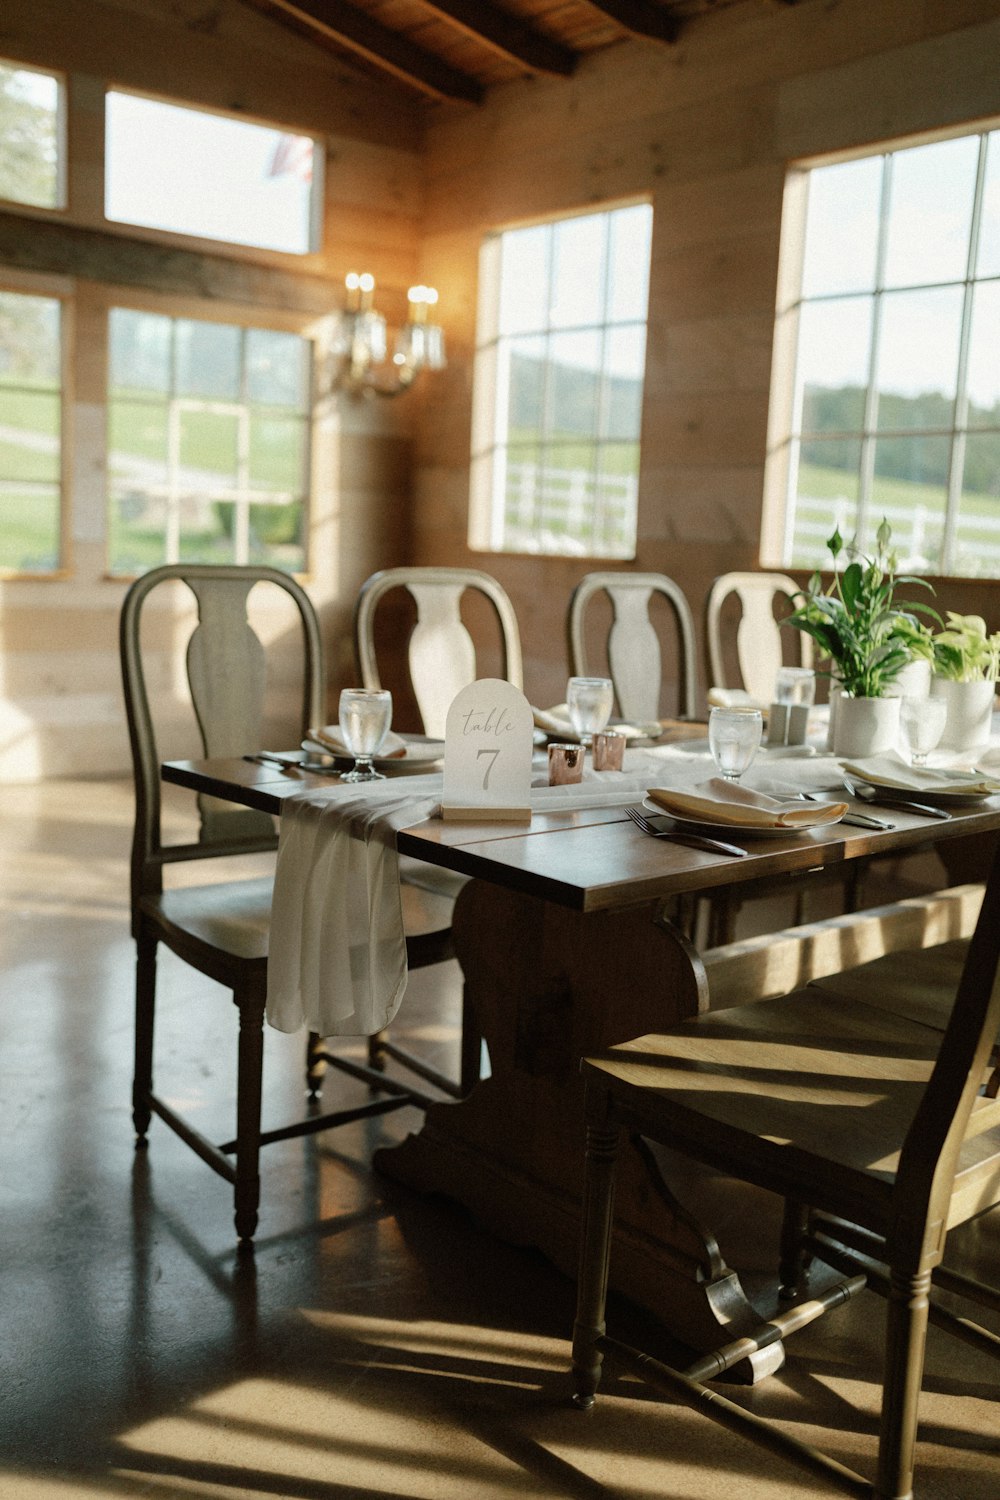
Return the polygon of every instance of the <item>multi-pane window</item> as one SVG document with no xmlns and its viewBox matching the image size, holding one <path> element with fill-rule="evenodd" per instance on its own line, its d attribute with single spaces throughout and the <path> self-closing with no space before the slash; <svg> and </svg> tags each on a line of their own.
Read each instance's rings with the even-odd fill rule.
<svg viewBox="0 0 1000 1500">
<path fill-rule="evenodd" d="M 1000 129 L 815 168 L 808 173 L 805 232 L 797 316 L 792 408 L 783 427 L 788 440 L 783 562 L 812 567 L 826 558 L 825 542 L 835 523 L 868 547 L 883 515 L 891 521 L 895 541 L 909 569 L 963 575 L 1000 575 Z"/>
<path fill-rule="evenodd" d="M 0 571 L 38 574 L 56 570 L 60 562 L 62 472 L 61 445 L 61 305 L 57 299 L 0 290 Z"/>
<path fill-rule="evenodd" d="M 63 150 L 62 145 L 62 86 L 56 75 L 0 61 L 0 199 L 46 208 L 56 208 L 62 205 Z"/>
<path fill-rule="evenodd" d="M 312 138 L 226 116 L 121 92 L 109 91 L 106 101 L 105 213 L 108 219 L 178 233 L 303 255 L 315 248 L 319 187 L 319 153 Z"/>
<path fill-rule="evenodd" d="M 109 315 L 109 553 L 112 572 L 134 574 L 165 561 L 269 563 L 293 572 L 305 568 L 305 529 L 309 468 L 311 343 L 287 332 L 179 318 L 117 307 Z"/>
<path fill-rule="evenodd" d="M 634 556 L 652 211 L 641 204 L 509 230 L 490 237 L 483 246 L 473 425 L 471 544 L 489 550 L 624 558 Z"/>
</svg>

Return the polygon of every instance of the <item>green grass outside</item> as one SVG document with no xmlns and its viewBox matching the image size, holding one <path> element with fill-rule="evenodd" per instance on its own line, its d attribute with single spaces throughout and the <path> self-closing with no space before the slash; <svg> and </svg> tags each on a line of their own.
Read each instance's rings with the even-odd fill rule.
<svg viewBox="0 0 1000 1500">
<path fill-rule="evenodd" d="M 0 479 L 59 483 L 59 397 L 46 390 L 0 388 L 0 427 L 24 431 L 27 443 L 0 436 Z M 253 408 L 250 416 L 249 467 L 251 485 L 264 492 L 299 492 L 303 481 L 305 420 L 279 408 Z M 16 492 L 0 497 L 0 568 L 17 571 L 43 571 L 58 567 L 58 503 L 40 500 L 37 494 Z M 135 458 L 162 465 L 162 480 L 166 479 L 167 417 L 162 403 L 120 400 L 112 406 L 109 419 L 110 469 L 122 473 L 121 459 Z M 237 426 L 235 417 L 213 412 L 183 413 L 180 461 L 230 489 L 235 484 L 237 463 Z M 251 558 L 295 569 L 303 565 L 303 551 L 298 539 L 302 506 L 251 505 Z M 114 570 L 128 572 L 152 566 L 164 560 L 163 529 L 147 527 L 122 515 L 119 505 L 110 505 L 109 556 Z M 232 544 L 215 510 L 208 525 L 188 530 L 181 541 L 182 556 L 212 561 L 233 561 Z M 33 446 L 38 438 L 52 439 L 52 448 Z"/>
</svg>

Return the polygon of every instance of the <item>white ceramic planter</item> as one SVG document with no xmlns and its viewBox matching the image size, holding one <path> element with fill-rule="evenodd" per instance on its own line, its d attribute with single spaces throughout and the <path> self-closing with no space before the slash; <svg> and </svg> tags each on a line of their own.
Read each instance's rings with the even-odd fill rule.
<svg viewBox="0 0 1000 1500">
<path fill-rule="evenodd" d="M 997 684 L 992 681 L 963 682 L 934 677 L 931 684 L 931 695 L 945 700 L 947 707 L 947 717 L 939 748 L 962 751 L 980 748 L 989 741 Z"/>
<path fill-rule="evenodd" d="M 888 688 L 885 696 L 900 698 L 929 696 L 931 682 L 931 663 L 923 658 L 909 661 Z"/>
<path fill-rule="evenodd" d="M 841 692 L 837 701 L 833 729 L 833 751 L 835 755 L 853 759 L 875 755 L 894 749 L 898 741 L 900 699 L 896 697 L 856 698 Z"/>
</svg>

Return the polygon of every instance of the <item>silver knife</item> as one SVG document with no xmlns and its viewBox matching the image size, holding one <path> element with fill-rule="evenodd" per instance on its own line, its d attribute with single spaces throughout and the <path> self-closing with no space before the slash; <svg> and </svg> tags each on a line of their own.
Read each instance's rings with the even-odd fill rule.
<svg viewBox="0 0 1000 1500">
<path fill-rule="evenodd" d="M 950 820 L 952 815 L 946 809 L 934 806 L 893 797 L 885 797 L 864 795 L 858 798 L 869 804 L 889 808 L 894 808 L 914 814 L 941 820 Z"/>
<path fill-rule="evenodd" d="M 256 754 L 243 755 L 242 760 L 252 763 L 275 764 L 287 770 L 294 770 L 308 774 L 334 776 L 339 777 L 341 773 L 333 768 L 327 768 L 305 763 L 292 757 L 281 756 L 270 752 L 260 752 Z"/>
<path fill-rule="evenodd" d="M 896 824 L 890 821 L 878 818 L 859 812 L 849 811 L 839 820 L 841 823 L 870 829 L 891 830 L 895 828 Z"/>
</svg>

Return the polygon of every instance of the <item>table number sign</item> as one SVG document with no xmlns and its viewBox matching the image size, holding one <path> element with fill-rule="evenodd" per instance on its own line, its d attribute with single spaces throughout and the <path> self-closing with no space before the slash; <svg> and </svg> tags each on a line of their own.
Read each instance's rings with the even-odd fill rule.
<svg viewBox="0 0 1000 1500">
<path fill-rule="evenodd" d="M 481 679 L 464 688 L 451 703 L 446 721 L 442 815 L 445 820 L 531 822 L 530 785 L 534 726 L 532 710 L 523 692 L 502 679 Z"/>
</svg>

